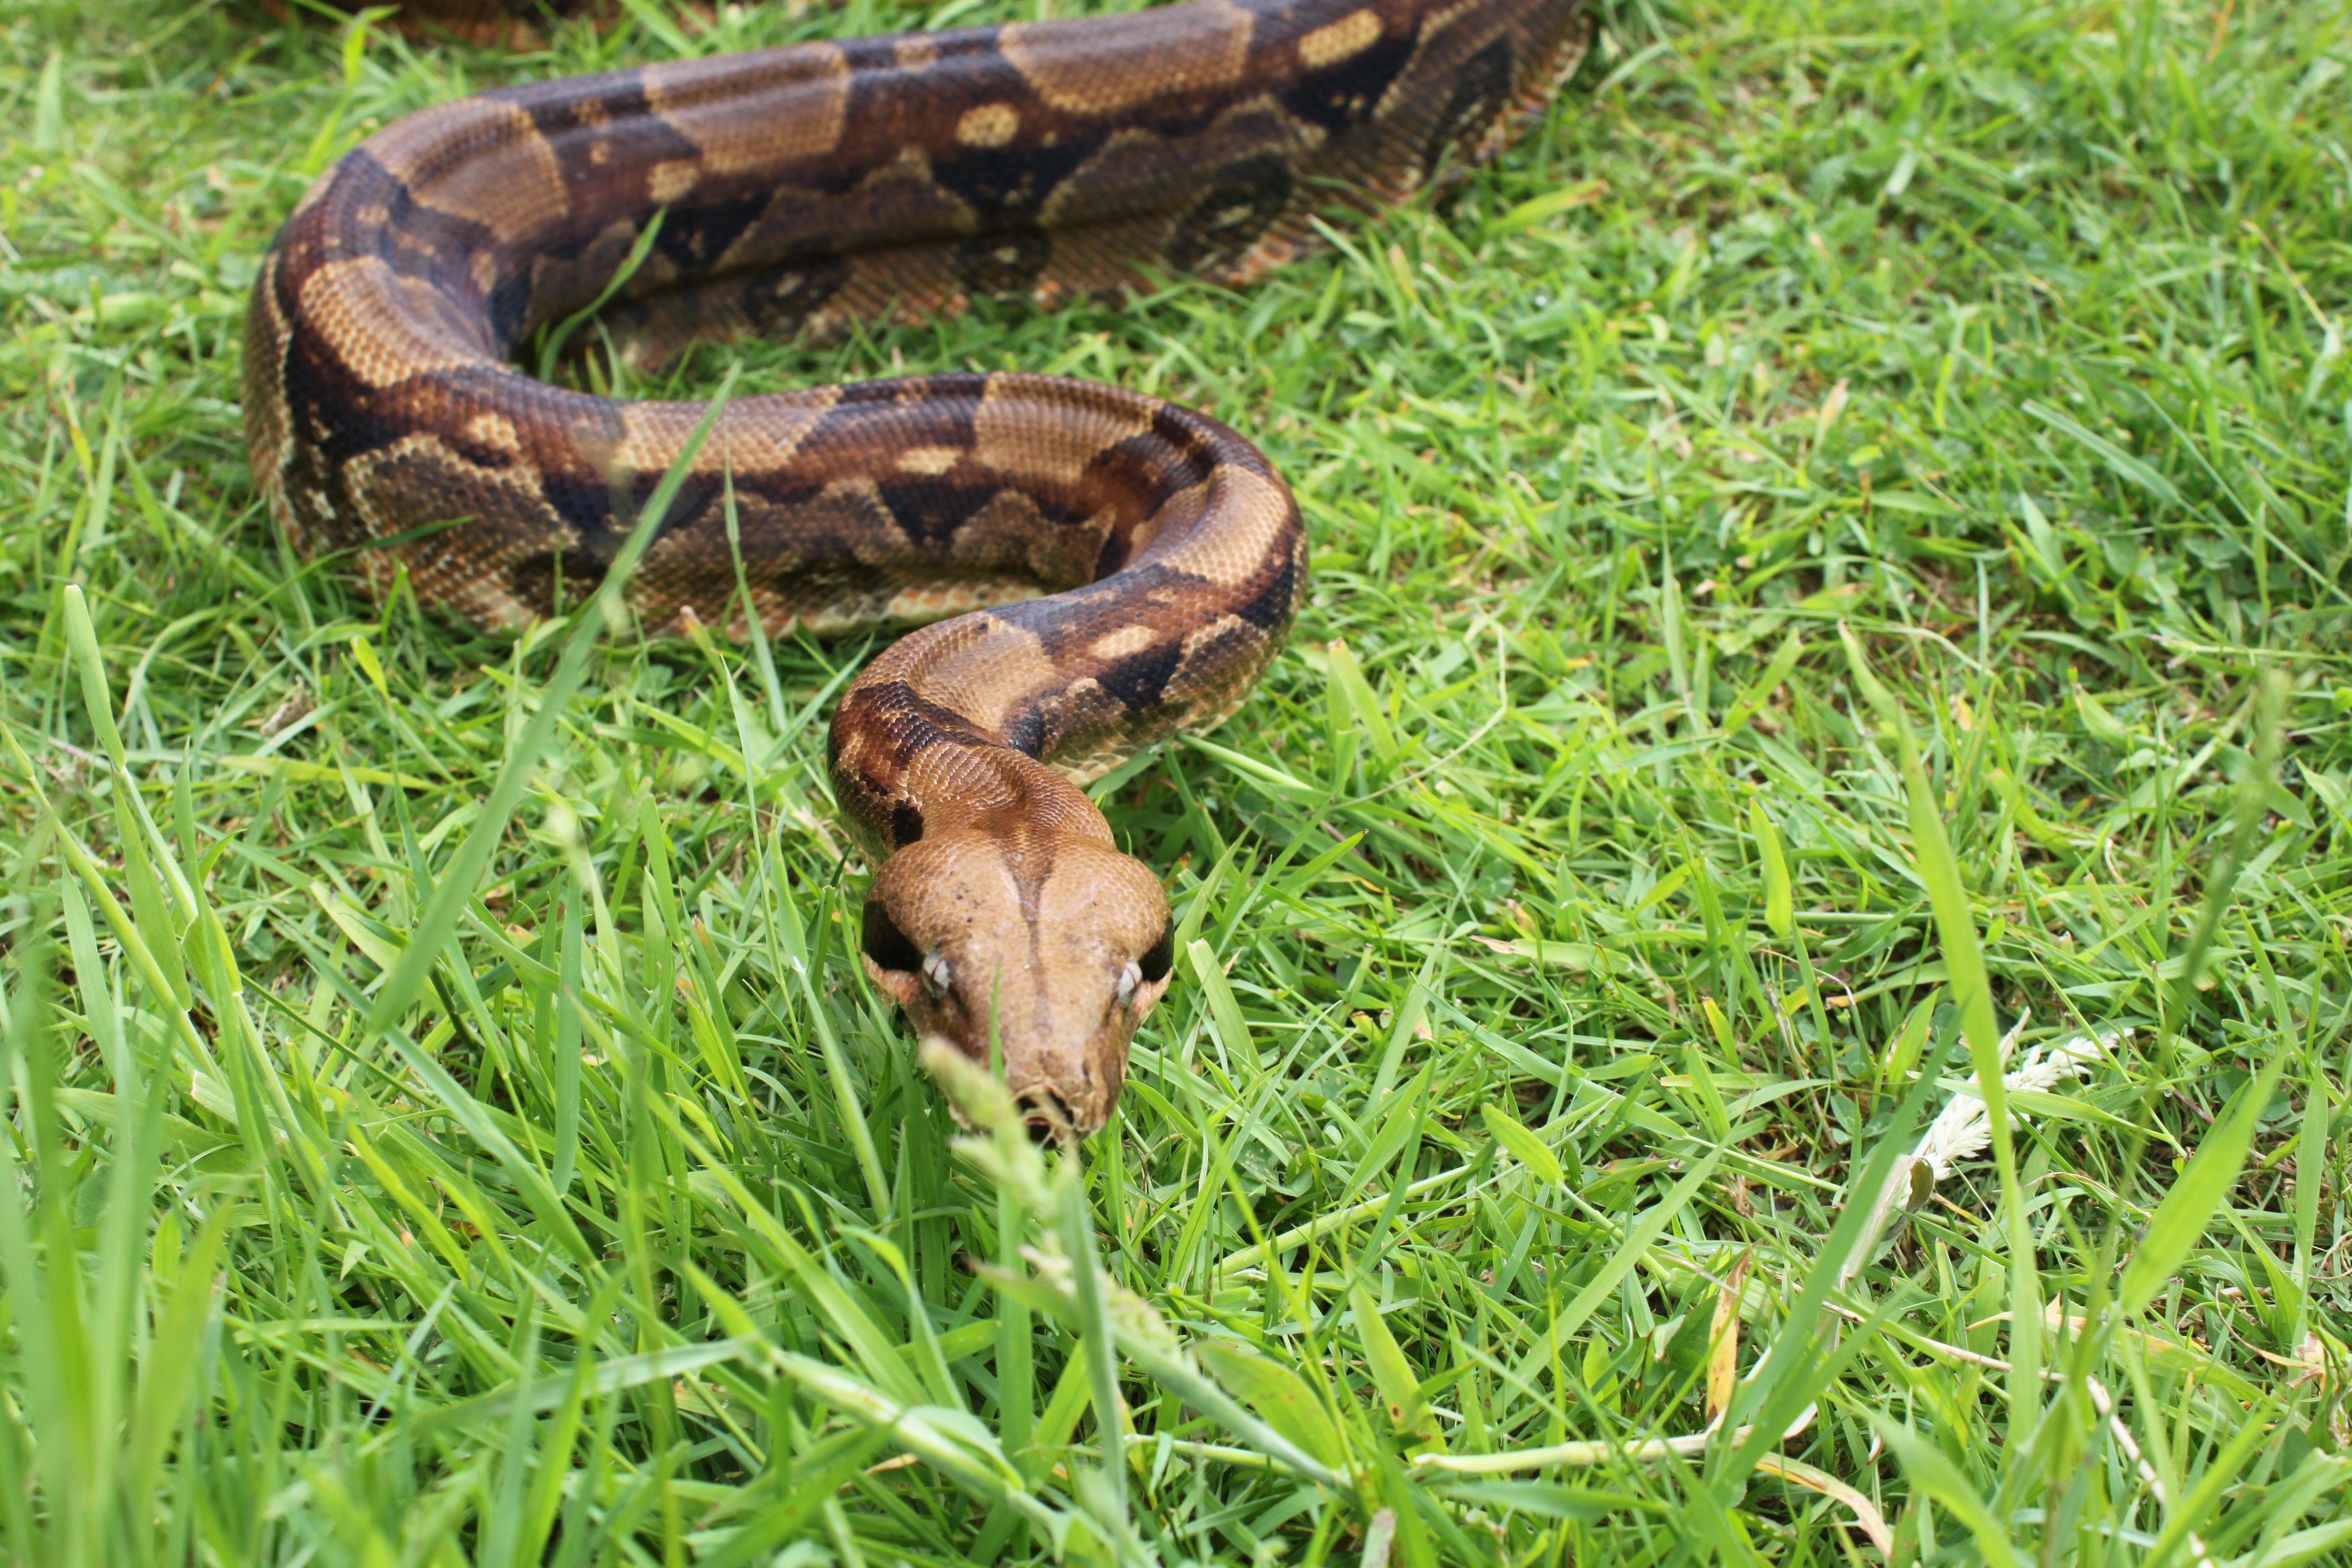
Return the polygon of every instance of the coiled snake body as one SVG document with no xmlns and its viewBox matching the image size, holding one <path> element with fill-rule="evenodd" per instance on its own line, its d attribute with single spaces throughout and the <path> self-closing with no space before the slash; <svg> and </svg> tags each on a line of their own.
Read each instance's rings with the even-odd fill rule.
<svg viewBox="0 0 2352 1568">
<path fill-rule="evenodd" d="M 600 318 L 632 363 L 656 363 L 694 340 L 735 332 L 831 331 L 859 319 L 919 317 L 984 294 L 1053 302 L 1130 289 L 1153 268 L 1242 284 L 1302 248 L 1318 202 L 1397 199 L 1426 181 L 1450 149 L 1483 156 L 1581 53 L 1581 0 L 1199 0 L 1133 15 L 810 45 L 502 89 L 417 113 L 369 139 L 310 189 L 269 252 L 248 313 L 244 403 L 250 458 L 275 517 L 302 551 L 352 550 L 375 592 L 404 574 L 420 599 L 486 626 L 520 626 L 599 578 L 704 411 L 700 404 L 614 401 L 544 384 L 509 363 L 529 335 L 595 302 L 659 214 L 650 249 Z M 1281 646 L 1304 586 L 1305 541 L 1289 489 L 1251 443 L 1202 414 L 1120 389 L 1039 375 L 921 376 L 742 398 L 728 405 L 625 594 L 651 630 L 691 614 L 737 631 L 932 622 L 888 647 L 847 690 L 832 726 L 831 767 L 841 808 L 879 864 L 864 915 L 866 965 L 921 1032 L 1002 1067 L 1035 1125 L 1066 1138 L 1099 1129 L 1119 1096 L 1132 1032 L 1169 984 L 1170 910 L 1159 878 L 1122 852 L 1079 783 L 1166 734 L 1206 729 L 1234 710 Z M 721 504 L 731 486 L 749 612 Z"/>
</svg>

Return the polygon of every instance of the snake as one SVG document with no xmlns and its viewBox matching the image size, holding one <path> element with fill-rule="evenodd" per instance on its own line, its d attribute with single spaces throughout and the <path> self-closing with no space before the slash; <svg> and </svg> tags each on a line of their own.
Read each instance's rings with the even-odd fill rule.
<svg viewBox="0 0 2352 1568">
<path fill-rule="evenodd" d="M 1237 289 L 1318 244 L 1323 209 L 1395 203 L 1493 154 L 1545 105 L 1591 39 L 1584 0 L 1195 0 L 1121 14 L 805 43 L 501 88 L 425 109 L 368 136 L 308 188 L 261 260 L 246 320 L 242 405 L 251 468 L 270 516 L 298 553 L 346 560 L 360 586 L 494 631 L 526 627 L 600 588 L 667 476 L 672 499 L 617 593 L 648 637 L 718 626 L 735 637 L 908 628 L 848 685 L 832 719 L 827 762 L 840 815 L 874 868 L 857 932 L 864 970 L 924 1042 L 993 1067 L 1033 1136 L 1075 1144 L 1107 1124 L 1123 1089 L 1134 1032 L 1170 986 L 1175 934 L 1161 876 L 1125 852 L 1084 785 L 1156 742 L 1212 728 L 1235 711 L 1283 646 L 1307 585 L 1307 542 L 1295 495 L 1258 447 L 1214 417 L 1138 391 L 1032 373 L 939 374 L 793 389 L 707 403 L 615 398 L 537 377 L 520 362 L 583 315 L 624 371 L 658 371 L 695 344 L 752 334 L 827 340 L 872 322 L 915 322 L 993 299 L 1046 307 L 1124 298 L 1183 275 Z M 478 16 L 492 0 L 436 0 Z"/>
</svg>

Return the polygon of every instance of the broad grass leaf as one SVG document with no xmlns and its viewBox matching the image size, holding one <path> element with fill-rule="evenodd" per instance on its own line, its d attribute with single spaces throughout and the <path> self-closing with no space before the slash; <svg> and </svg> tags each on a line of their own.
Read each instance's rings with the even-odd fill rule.
<svg viewBox="0 0 2352 1568">
<path fill-rule="evenodd" d="M 1481 1105 L 1481 1116 L 1496 1141 L 1510 1154 L 1543 1182 L 1556 1186 L 1565 1181 L 1565 1173 L 1550 1149 L 1521 1121 L 1491 1104 Z"/>
<path fill-rule="evenodd" d="M 1420 1385 L 1409 1361 L 1387 1329 L 1377 1301 L 1360 1282 L 1349 1288 L 1350 1310 L 1368 1365 L 1393 1426 L 1399 1432 L 1419 1430 L 1426 1426 Z"/>
<path fill-rule="evenodd" d="M 2200 1238 L 2209 1222 L 2233 1185 L 2248 1152 L 2255 1124 L 2289 1058 L 2283 1053 L 2239 1092 L 2157 1209 L 2123 1274 L 2116 1299 L 2121 1310 L 2127 1315 L 2142 1312 L 2175 1275 Z"/>
<path fill-rule="evenodd" d="M 1328 675 L 1335 700 L 1332 706 L 1336 716 L 1343 707 L 1352 725 L 1367 737 L 1382 759 L 1394 759 L 1400 749 L 1385 712 L 1346 642 L 1335 639 L 1326 647 Z"/>
<path fill-rule="evenodd" d="M 2288 1534 L 2260 1553 L 2247 1560 L 2247 1568 L 2294 1568 L 2319 1558 L 2352 1540 L 2352 1520 L 2339 1520 Z"/>
<path fill-rule="evenodd" d="M 2008 1528 L 1997 1517 L 1979 1492 L 1940 1450 L 1908 1428 L 1885 1417 L 1873 1415 L 1872 1423 L 1903 1467 L 1913 1485 L 1937 1503 L 1974 1536 L 1978 1549 L 1994 1568 L 2022 1568 L 2022 1562 Z"/>
<path fill-rule="evenodd" d="M 1787 861 L 1776 826 L 1764 809 L 1760 799 L 1749 802 L 1749 826 L 1756 839 L 1765 878 L 1766 890 L 1766 925 L 1776 936 L 1786 939 L 1793 928 L 1793 901 L 1792 886 Z"/>
<path fill-rule="evenodd" d="M 1705 1157 L 1671 1190 L 1631 1226 L 1622 1244 L 1613 1248 L 1600 1271 L 1579 1292 L 1519 1363 L 1517 1376 L 1529 1381 L 1617 1289 L 1618 1284 L 1638 1263 L 1679 1213 L 1693 1202 L 1721 1160 L 1718 1151 Z"/>
<path fill-rule="evenodd" d="M 1204 1340 L 1194 1347 L 1200 1358 L 1226 1390 L 1266 1422 L 1274 1430 L 1321 1462 L 1336 1468 L 1346 1461 L 1346 1449 L 1338 1428 L 1310 1387 L 1296 1372 L 1270 1359 L 1226 1342 Z"/>
<path fill-rule="evenodd" d="M 2099 457 L 2115 475 L 2167 505 L 2179 505 L 2181 496 L 2169 480 L 2148 465 L 2072 417 L 2050 406 L 2030 399 L 2021 404 L 2022 411 L 2065 435 Z"/>
</svg>

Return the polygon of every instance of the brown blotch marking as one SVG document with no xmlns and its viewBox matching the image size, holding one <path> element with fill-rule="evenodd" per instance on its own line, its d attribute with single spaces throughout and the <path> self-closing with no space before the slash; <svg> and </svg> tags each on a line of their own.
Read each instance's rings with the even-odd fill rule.
<svg viewBox="0 0 2352 1568">
<path fill-rule="evenodd" d="M 972 416 L 975 458 L 982 463 L 1010 477 L 1074 487 L 1096 457 L 1115 445 L 1149 430 L 1159 404 L 1102 389 L 1096 397 L 1083 401 L 1058 387 L 1048 393 L 1018 381 L 992 379 Z"/>
<path fill-rule="evenodd" d="M 730 405 L 689 469 L 696 475 L 764 473 L 783 469 L 795 458 L 806 436 L 820 424 L 839 395 L 839 387 L 822 387 L 801 392 L 740 399 Z M 703 405 L 688 403 L 638 403 L 616 405 L 621 430 L 618 443 L 600 459 L 608 471 L 660 474 L 674 461 L 704 412 Z"/>
<path fill-rule="evenodd" d="M 418 205 L 482 224 L 504 245 L 546 230 L 571 212 L 572 202 L 555 152 L 522 106 L 487 98 L 471 98 L 429 109 L 399 122 L 366 143 L 369 154 L 405 187 Z"/>
<path fill-rule="evenodd" d="M 763 55 L 648 66 L 642 74 L 647 104 L 677 133 L 698 147 L 708 174 L 729 174 L 779 170 L 832 151 L 840 142 L 850 93 L 850 73 L 845 55 L 831 44 L 812 44 Z"/>
<path fill-rule="evenodd" d="M 1046 103 L 1067 113 L 1107 116 L 1157 99 L 1227 87 L 1240 79 L 1247 65 L 1254 17 L 1227 0 L 1194 0 L 1188 4 L 1119 17 L 1115 30 L 1101 18 L 1007 26 L 999 36 L 1002 52 Z M 1116 40 L 1117 55 L 1107 47 Z"/>
</svg>

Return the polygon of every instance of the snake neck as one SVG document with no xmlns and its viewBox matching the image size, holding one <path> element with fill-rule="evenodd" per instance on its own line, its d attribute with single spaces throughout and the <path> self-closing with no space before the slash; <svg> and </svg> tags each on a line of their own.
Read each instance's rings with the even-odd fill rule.
<svg viewBox="0 0 2352 1568">
<path fill-rule="evenodd" d="M 1063 837 L 1112 845 L 1113 835 L 1096 804 L 1070 779 L 962 715 L 923 699 L 900 681 L 861 682 L 837 710 L 831 734 L 830 765 L 841 812 L 877 862 L 924 840 L 972 833 L 1003 841 L 1015 859 L 1034 857 Z"/>
</svg>

